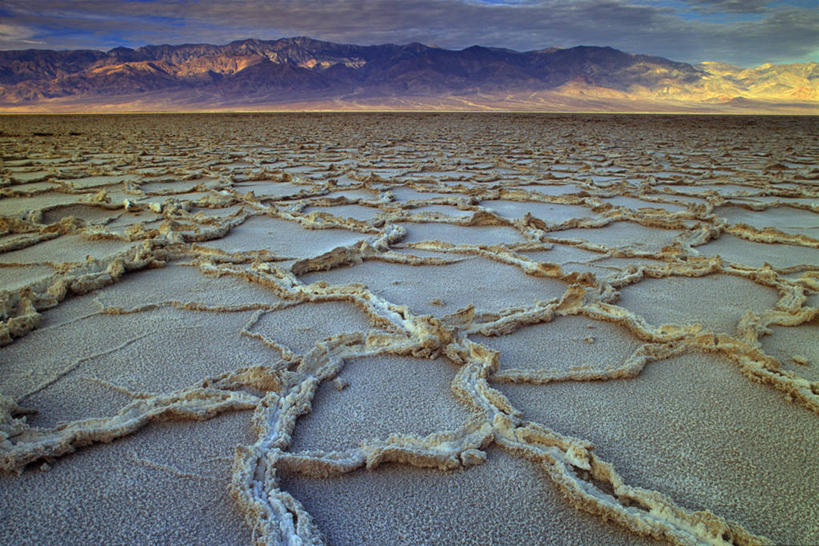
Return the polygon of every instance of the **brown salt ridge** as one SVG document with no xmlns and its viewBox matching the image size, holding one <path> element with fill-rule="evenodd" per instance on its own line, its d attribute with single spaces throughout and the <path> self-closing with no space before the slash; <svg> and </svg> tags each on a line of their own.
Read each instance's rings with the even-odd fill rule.
<svg viewBox="0 0 819 546">
<path fill-rule="evenodd" d="M 796 410 L 819 413 L 819 384 L 764 350 L 764 335 L 816 322 L 818 310 L 806 302 L 819 291 L 819 240 L 770 228 L 728 223 L 714 209 L 734 205 L 752 212 L 790 206 L 816 215 L 816 206 L 786 200 L 819 198 L 816 169 L 787 167 L 789 157 L 819 157 L 817 126 L 811 119 L 646 117 L 637 125 L 634 117 L 363 115 L 26 117 L 0 117 L 3 162 L 0 195 L 20 207 L 0 219 L 0 268 L 47 267 L 53 273 L 0 289 L 0 345 L 8 346 L 36 329 L 52 309 L 79 295 L 101 291 L 137 271 L 175 264 L 197 269 L 202 275 L 234 279 L 270 291 L 273 300 L 226 305 L 173 298 L 127 308 L 97 302 L 100 315 L 138 314 L 164 308 L 209 313 L 253 313 L 239 333 L 271 350 L 271 362 L 237 367 L 172 392 L 142 392 L 108 384 L 133 399 L 115 414 L 65 422 L 49 429 L 28 425 L 25 399 L 76 373 L 84 361 L 117 351 L 132 341 L 81 358 L 45 376 L 36 388 L 15 399 L 0 392 L 0 468 L 11 481 L 33 463 L 48 462 L 88 445 L 111 442 L 161 420 L 207 420 L 222 412 L 251 410 L 255 443 L 236 447 L 229 489 L 258 544 L 321 543 L 323 534 L 300 502 L 280 486 L 280 473 L 328 478 L 389 463 L 449 471 L 488 463 L 486 449 L 493 444 L 538 465 L 571 505 L 641 535 L 676 544 L 769 544 L 764 531 L 705 510 L 689 510 L 660 491 L 631 486 L 588 442 L 529 420 L 492 384 L 629 380 L 653 363 L 688 353 L 713 353 L 731 360 L 743 377 L 783 394 Z M 309 413 L 320 384 L 334 381 L 348 361 L 380 355 L 443 360 L 458 367 L 449 388 L 471 417 L 428 435 L 391 434 L 336 451 L 290 451 L 299 418 Z M 418 315 L 362 283 L 335 284 L 320 280 L 322 272 L 368 262 L 435 268 L 478 257 L 517 268 L 524 274 L 566 286 L 563 295 L 487 311 L 478 292 L 473 303 L 445 316 Z M 617 305 L 623 288 L 636 289 L 644 279 L 706 278 L 718 275 L 739 277 L 779 295 L 775 306 L 728 317 L 735 328 L 714 332 L 700 323 L 651 324 L 636 310 Z M 476 341 L 478 336 L 505 336 L 525 327 L 572 316 L 615 324 L 640 344 L 617 366 L 499 367 L 499 353 Z M 291 343 L 267 336 L 258 325 L 283 309 L 329 303 L 353 305 L 370 323 L 339 318 L 344 333 Z M 755 243 L 788 246 L 797 257 L 796 264 L 753 266 L 700 252 L 724 234 Z M 636 262 L 602 279 L 589 272 L 567 272 L 548 255 L 557 243 L 589 251 L 602 258 L 632 259 Z M 585 214 L 555 223 L 528 213 L 516 219 L 500 215 L 480 203 L 494 201 L 572 205 Z M 348 242 L 313 253 L 299 240 L 276 240 L 277 224 L 300 230 L 332 230 Z M 121 248 L 64 260 L 59 241 L 75 241 L 87 245 L 119 243 Z M 279 253 L 265 248 L 264 237 L 229 238 L 253 218 L 255 234 L 267 229 Z M 819 539 L 815 522 L 804 522 L 792 536 L 771 537 L 779 542 Z M 674 207 L 673 214 L 657 208 L 617 206 L 603 200 L 615 197 Z M 256 181 L 288 187 L 288 192 L 257 195 L 241 186 Z M 590 241 L 583 233 L 603 233 L 616 222 L 617 244 Z M 458 234 L 458 241 L 424 237 L 406 242 L 416 224 L 427 233 Z M 741 184 L 744 196 L 737 201 L 714 190 L 726 184 Z M 431 198 L 397 201 L 391 190 L 404 188 Z M 695 304 L 706 314 L 712 294 L 679 295 L 703 300 Z M 647 233 L 662 235 L 661 247 L 645 248 Z M 580 188 L 554 195 L 537 190 L 544 186 Z M 549 165 L 580 164 L 556 177 Z M 696 187 L 702 202 L 677 199 Z M 348 211 L 367 208 L 375 214 L 351 218 Z M 109 229 L 110 222 L 128 218 L 126 229 Z M 787 356 L 805 366 L 818 366 L 800 355 Z M 442 308 L 447 301 L 431 296 L 425 303 Z M 27 184 L 50 184 L 26 193 Z M 148 462 L 157 472 L 171 467 Z M 375 169 L 393 163 L 396 171 Z"/>
</svg>

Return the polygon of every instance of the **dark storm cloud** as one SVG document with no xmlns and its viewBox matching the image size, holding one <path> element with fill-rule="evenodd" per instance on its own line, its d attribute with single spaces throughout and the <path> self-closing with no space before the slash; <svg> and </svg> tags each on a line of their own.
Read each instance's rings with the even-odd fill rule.
<svg viewBox="0 0 819 546">
<path fill-rule="evenodd" d="M 766 6 L 771 3 L 769 0 L 685 0 L 696 10 L 707 13 L 762 13 L 766 11 Z"/>
<path fill-rule="evenodd" d="M 614 0 L 557 1 L 425 0 L 279 0 L 201 1 L 179 0 L 166 2 L 94 0 L 63 1 L 9 0 L 0 14 L 0 48 L 52 47 L 57 48 L 136 46 L 147 44 L 196 42 L 219 43 L 251 37 L 269 39 L 287 36 L 304 35 L 326 40 L 362 44 L 422 42 L 457 49 L 476 44 L 525 50 L 554 46 L 607 45 L 627 51 L 659 55 L 683 61 L 718 60 L 746 65 L 795 60 L 815 60 L 819 49 L 817 10 L 779 3 L 775 5 L 758 0 L 704 0 L 649 2 Z M 716 21 L 712 13 L 722 14 Z"/>
</svg>

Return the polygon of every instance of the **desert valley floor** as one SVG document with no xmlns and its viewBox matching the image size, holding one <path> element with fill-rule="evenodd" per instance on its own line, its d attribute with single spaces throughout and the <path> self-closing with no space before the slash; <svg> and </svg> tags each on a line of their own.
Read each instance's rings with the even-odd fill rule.
<svg viewBox="0 0 819 546">
<path fill-rule="evenodd" d="M 0 544 L 172 543 L 495 544 L 818 544 L 819 536 L 819 126 L 816 117 L 456 114 L 291 114 L 2 116 L 0 126 Z"/>
</svg>

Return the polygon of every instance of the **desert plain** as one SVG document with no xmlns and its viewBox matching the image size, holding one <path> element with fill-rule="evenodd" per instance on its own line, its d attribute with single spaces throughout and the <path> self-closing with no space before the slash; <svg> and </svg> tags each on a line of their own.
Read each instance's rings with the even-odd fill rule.
<svg viewBox="0 0 819 546">
<path fill-rule="evenodd" d="M 285 113 L 247 114 L 1 116 L 0 134 L 0 544 L 301 544 L 816 544 L 819 539 L 819 129 L 816 117 L 450 113 Z"/>
</svg>

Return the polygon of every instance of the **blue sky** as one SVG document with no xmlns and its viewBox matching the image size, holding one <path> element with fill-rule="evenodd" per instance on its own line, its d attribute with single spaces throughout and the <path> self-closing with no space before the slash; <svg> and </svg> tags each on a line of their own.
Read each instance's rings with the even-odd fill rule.
<svg viewBox="0 0 819 546">
<path fill-rule="evenodd" d="M 136 47 L 148 44 L 223 43 L 246 38 L 274 39 L 302 35 L 331 41 L 363 44 L 423 42 L 457 50 L 474 44 L 523 50 L 586 45 L 610 46 L 629 52 L 651 54 L 689 62 L 716 60 L 744 66 L 786 62 L 819 61 L 819 8 L 816 0 L 582 0 L 571 2 L 560 0 L 203 0 L 129 0 L 4 0 L 0 13 L 0 49 L 48 48 L 53 49 Z"/>
</svg>

